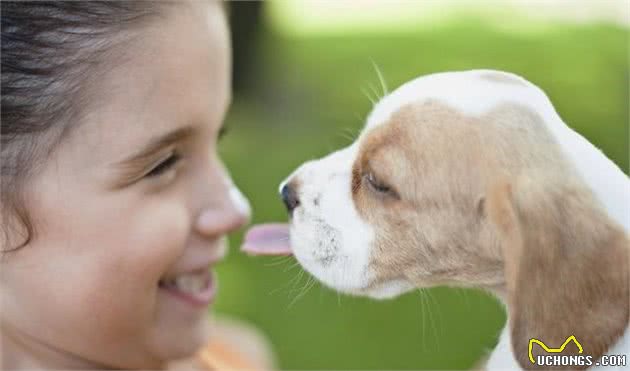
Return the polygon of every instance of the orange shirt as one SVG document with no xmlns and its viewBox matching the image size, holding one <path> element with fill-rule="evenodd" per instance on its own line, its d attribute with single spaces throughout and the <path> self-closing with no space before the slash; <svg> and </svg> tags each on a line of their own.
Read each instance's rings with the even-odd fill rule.
<svg viewBox="0 0 630 371">
<path fill-rule="evenodd" d="M 261 365 L 256 364 L 253 360 L 249 359 L 227 344 L 217 341 L 211 341 L 208 345 L 203 348 L 196 354 L 195 359 L 202 369 L 213 370 L 260 370 L 262 369 Z"/>
<path fill-rule="evenodd" d="M 169 364 L 169 370 L 231 370 L 275 370 L 275 364 L 272 351 L 267 340 L 262 333 L 254 327 L 243 322 L 226 317 L 222 317 L 212 323 L 208 322 L 208 326 L 213 326 L 207 330 L 212 334 L 208 343 L 198 350 L 194 356 L 184 360 L 174 361 Z"/>
</svg>

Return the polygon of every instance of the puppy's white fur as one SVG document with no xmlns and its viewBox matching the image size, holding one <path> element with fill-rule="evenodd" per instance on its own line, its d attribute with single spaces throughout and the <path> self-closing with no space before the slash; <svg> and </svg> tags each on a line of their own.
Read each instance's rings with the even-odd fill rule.
<svg viewBox="0 0 630 371">
<path fill-rule="evenodd" d="M 293 216 L 291 235 L 300 237 L 291 239 L 294 254 L 308 270 L 322 281 L 340 291 L 351 293 L 364 287 L 369 278 L 368 264 L 370 251 L 364 247 L 370 246 L 373 236 L 373 230 L 358 215 L 353 205 L 349 187 L 350 177 L 348 164 L 355 158 L 358 146 L 354 145 L 343 150 L 335 152 L 320 160 L 308 162 L 299 167 L 289 178 L 299 175 L 300 189 L 300 202 L 310 206 L 298 208 Z M 282 182 L 280 189 L 287 183 Z"/>
</svg>

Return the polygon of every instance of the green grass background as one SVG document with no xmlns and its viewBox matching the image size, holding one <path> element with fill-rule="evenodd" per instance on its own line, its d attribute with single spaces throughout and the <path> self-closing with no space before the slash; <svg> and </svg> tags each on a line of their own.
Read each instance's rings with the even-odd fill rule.
<svg viewBox="0 0 630 371">
<path fill-rule="evenodd" d="M 538 32 L 501 32 L 479 19 L 461 17 L 440 25 L 408 33 L 297 37 L 293 38 L 269 31 L 262 35 L 252 63 L 255 67 L 255 88 L 247 94 L 237 95 L 227 121 L 230 131 L 221 145 L 222 155 L 235 181 L 252 202 L 254 222 L 285 221 L 286 214 L 277 196 L 278 183 L 301 163 L 347 145 L 360 128 L 372 105 L 362 91 L 380 87 L 371 60 L 381 68 L 390 89 L 420 75 L 439 71 L 490 68 L 514 72 L 539 85 L 549 96 L 565 122 L 590 140 L 627 172 L 628 166 L 628 29 L 604 24 L 574 25 L 557 24 Z M 394 300 L 377 301 L 338 295 L 317 283 L 305 292 L 309 277 L 290 259 L 246 257 L 238 251 L 242 233 L 231 236 L 231 250 L 228 260 L 219 267 L 221 290 L 214 310 L 249 321 L 264 331 L 274 347 L 280 366 L 284 369 L 459 369 L 472 367 L 494 345 L 505 320 L 503 308 L 493 297 L 478 291 L 441 287 L 408 294 Z"/>
</svg>

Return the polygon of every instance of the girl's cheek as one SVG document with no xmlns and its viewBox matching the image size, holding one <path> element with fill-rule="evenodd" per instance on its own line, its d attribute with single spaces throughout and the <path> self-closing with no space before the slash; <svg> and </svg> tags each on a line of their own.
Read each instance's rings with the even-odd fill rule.
<svg viewBox="0 0 630 371">
<path fill-rule="evenodd" d="M 186 246 L 190 237 L 192 221 L 188 212 L 181 202 L 172 202 L 158 201 L 148 205 L 135 214 L 135 219 L 132 224 L 128 226 L 129 241 L 125 244 L 129 247 L 125 254 L 124 265 L 128 275 L 151 288 L 157 285 L 159 279 L 173 267 L 185 252 Z"/>
<path fill-rule="evenodd" d="M 147 206 L 134 214 L 121 225 L 119 237 L 114 243 L 109 257 L 103 256 L 100 268 L 94 267 L 94 271 L 100 271 L 99 277 L 94 277 L 94 281 L 88 284 L 100 292 L 89 296 L 93 299 L 88 305 L 94 310 L 103 313 L 102 323 L 105 324 L 102 335 L 112 341 L 120 341 L 126 336 L 132 339 L 148 335 L 154 325 L 159 279 L 171 269 L 184 253 L 190 229 L 190 221 L 185 209 L 177 205 L 162 202 Z M 102 310 L 108 308 L 107 312 Z"/>
</svg>

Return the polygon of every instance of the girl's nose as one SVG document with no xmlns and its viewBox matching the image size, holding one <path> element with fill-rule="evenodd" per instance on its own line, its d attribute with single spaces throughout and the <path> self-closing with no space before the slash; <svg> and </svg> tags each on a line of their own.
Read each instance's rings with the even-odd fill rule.
<svg viewBox="0 0 630 371">
<path fill-rule="evenodd" d="M 213 237 L 223 235 L 235 230 L 243 226 L 249 222 L 251 211 L 249 203 L 240 191 L 234 186 L 230 186 L 229 190 L 225 193 L 226 195 L 219 203 L 202 210 L 197 219 L 196 228 L 200 234 L 209 237 Z"/>
</svg>

